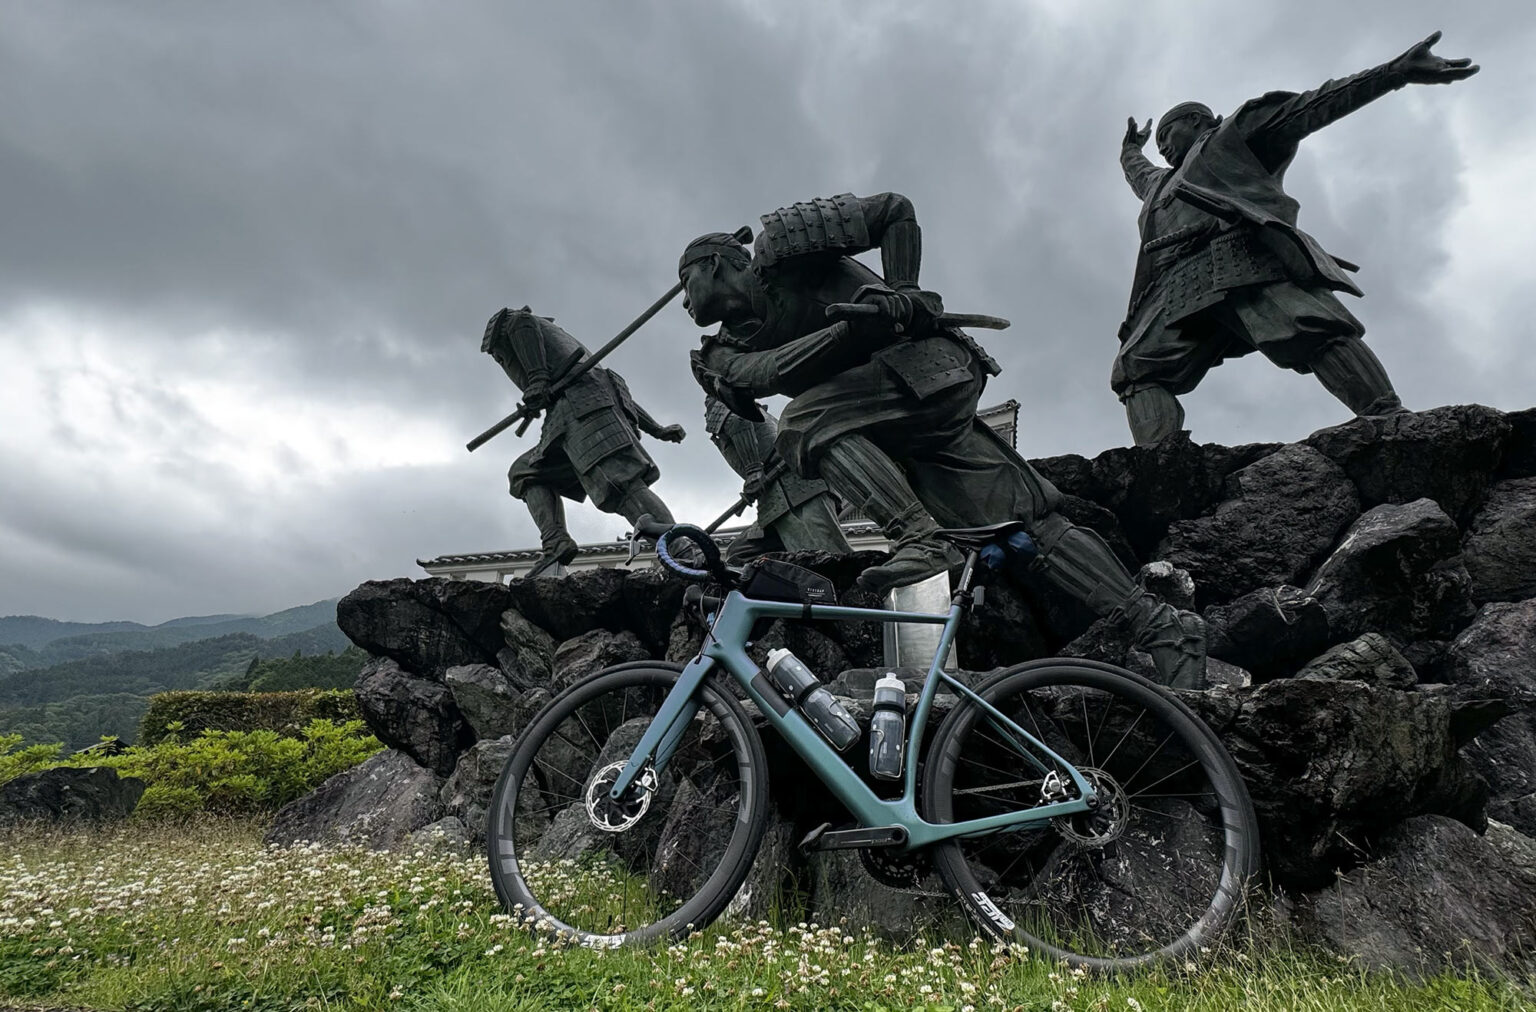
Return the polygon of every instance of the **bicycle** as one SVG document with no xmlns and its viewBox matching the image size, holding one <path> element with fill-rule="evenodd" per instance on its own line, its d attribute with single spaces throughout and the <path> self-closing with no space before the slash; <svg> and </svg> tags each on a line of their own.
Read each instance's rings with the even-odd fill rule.
<svg viewBox="0 0 1536 1012">
<path fill-rule="evenodd" d="M 608 669 L 568 688 L 547 704 L 520 735 L 495 787 L 488 815 L 487 848 L 495 890 L 503 904 L 526 921 L 586 946 L 614 947 L 682 936 L 720 917 L 748 874 L 763 838 L 769 803 L 765 750 L 753 716 L 782 737 L 854 819 L 852 828 L 814 830 L 801 845 L 808 850 L 872 848 L 928 853 L 941 878 L 982 932 L 1084 967 L 1108 971 L 1179 958 L 1213 944 L 1237 918 L 1259 861 L 1254 809 L 1234 763 L 1212 731 L 1172 693 L 1122 668 L 1082 659 L 1047 658 L 997 671 L 973 688 L 942 668 L 963 612 L 981 604 L 984 588 L 972 588 L 978 564 L 1009 565 L 1029 546 L 1022 522 L 936 533 L 965 552 L 966 561 L 946 615 L 813 603 L 815 595 L 748 596 L 741 571 L 725 568 L 712 538 L 698 527 L 638 524 L 636 533 L 655 538 L 659 561 L 694 582 L 684 597 L 706 630 L 698 653 L 685 665 L 645 660 Z M 899 797 L 884 797 L 853 769 L 745 652 L 755 624 L 770 618 L 943 624 L 939 645 L 908 724 Z M 924 754 L 921 744 L 940 686 L 958 697 Z M 703 569 L 678 561 L 670 542 L 680 539 L 696 546 Z M 706 595 L 697 581 L 721 584 L 724 596 Z"/>
</svg>

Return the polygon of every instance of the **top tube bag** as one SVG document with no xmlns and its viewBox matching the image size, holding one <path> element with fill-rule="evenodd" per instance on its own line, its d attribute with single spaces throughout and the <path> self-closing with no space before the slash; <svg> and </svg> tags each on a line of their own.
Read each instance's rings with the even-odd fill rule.
<svg viewBox="0 0 1536 1012">
<path fill-rule="evenodd" d="M 836 605 L 837 599 L 834 583 L 825 576 L 785 561 L 769 559 L 758 559 L 748 564 L 742 572 L 740 587 L 743 594 L 748 598 L 820 605 Z"/>
</svg>

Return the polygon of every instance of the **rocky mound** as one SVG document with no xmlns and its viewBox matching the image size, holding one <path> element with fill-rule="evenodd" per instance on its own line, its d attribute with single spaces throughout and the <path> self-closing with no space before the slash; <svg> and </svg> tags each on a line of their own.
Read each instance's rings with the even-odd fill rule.
<svg viewBox="0 0 1536 1012">
<path fill-rule="evenodd" d="M 1066 494 L 1066 514 L 1100 532 L 1161 593 L 1201 611 L 1210 627 L 1211 685 L 1182 695 L 1220 735 L 1243 770 L 1260 816 L 1268 876 L 1302 936 L 1376 964 L 1417 968 L 1479 958 L 1514 969 L 1536 949 L 1536 895 L 1530 864 L 1536 827 L 1536 410 L 1505 414 L 1482 406 L 1454 406 L 1418 414 L 1352 421 L 1291 445 L 1215 446 L 1175 437 L 1157 446 L 1035 461 Z M 603 667 L 632 660 L 688 658 L 699 638 L 681 613 L 682 583 L 658 571 L 607 570 L 501 585 L 436 580 L 367 582 L 338 604 L 338 623 L 373 658 L 356 683 L 363 714 L 390 752 L 388 780 L 410 784 L 409 797 L 374 798 L 384 767 L 343 774 L 280 816 L 271 839 L 364 838 L 387 846 L 432 823 L 449 839 L 483 839 L 488 795 L 516 734 L 553 694 Z M 792 845 L 807 828 L 842 813 L 795 769 L 796 759 L 771 753 L 777 820 L 738 906 L 749 914 L 792 880 L 812 910 L 859 918 L 897 936 L 942 928 L 954 905 L 923 901 L 936 884 L 898 891 L 869 878 L 852 854 L 801 855 Z M 982 671 L 1052 654 L 1095 657 L 1146 670 L 1123 631 L 1028 580 L 989 586 L 985 607 L 965 620 L 958 643 L 962 668 Z M 777 622 L 755 645 L 758 653 L 786 644 L 863 715 L 881 652 L 880 630 L 870 624 Z M 797 559 L 834 579 L 845 603 L 870 605 L 851 584 L 867 559 Z M 1470 873 L 1515 894 L 1490 904 L 1460 885 Z"/>
</svg>

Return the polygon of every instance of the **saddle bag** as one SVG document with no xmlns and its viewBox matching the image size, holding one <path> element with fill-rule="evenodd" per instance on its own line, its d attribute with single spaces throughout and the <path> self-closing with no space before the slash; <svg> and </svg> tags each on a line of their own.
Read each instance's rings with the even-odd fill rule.
<svg viewBox="0 0 1536 1012">
<path fill-rule="evenodd" d="M 837 601 L 835 587 L 830 579 L 805 568 L 784 561 L 769 559 L 757 559 L 744 568 L 741 578 L 741 592 L 749 598 L 819 605 L 835 605 Z"/>
</svg>

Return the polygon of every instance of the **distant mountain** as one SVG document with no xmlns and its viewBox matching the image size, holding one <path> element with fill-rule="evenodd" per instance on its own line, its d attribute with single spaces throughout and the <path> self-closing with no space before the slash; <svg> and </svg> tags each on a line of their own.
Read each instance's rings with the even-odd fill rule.
<svg viewBox="0 0 1536 1012">
<path fill-rule="evenodd" d="M 36 616 L 0 616 L 0 644 L 22 646 L 33 649 L 62 638 L 85 634 L 108 632 L 144 631 L 152 628 L 139 623 L 126 621 L 95 623 L 67 622 Z"/>
<path fill-rule="evenodd" d="M 230 616 L 224 615 L 178 618 L 152 627 L 129 622 L 105 623 L 68 623 L 28 616 L 0 618 L 0 644 L 7 644 L 10 632 L 30 633 L 31 641 L 15 640 L 16 646 L 0 646 L 0 675 L 16 670 L 44 668 L 63 663 L 124 652 L 161 649 L 212 638 L 236 634 L 248 634 L 264 640 L 308 633 L 328 624 L 334 630 L 336 599 L 330 599 L 262 616 Z M 331 646 L 311 647 L 302 643 L 287 649 L 289 654 L 296 648 L 306 653 L 345 649 L 347 642 L 337 629 Z M 49 633 L 69 630 L 53 637 Z"/>
</svg>

